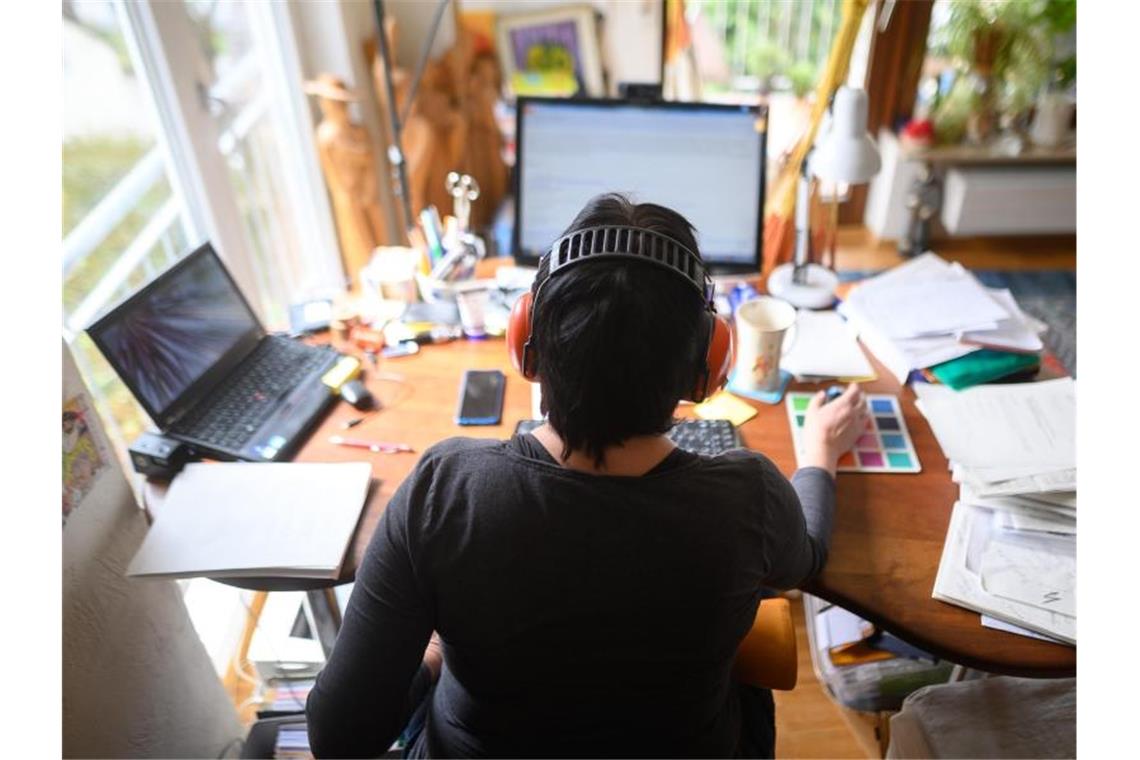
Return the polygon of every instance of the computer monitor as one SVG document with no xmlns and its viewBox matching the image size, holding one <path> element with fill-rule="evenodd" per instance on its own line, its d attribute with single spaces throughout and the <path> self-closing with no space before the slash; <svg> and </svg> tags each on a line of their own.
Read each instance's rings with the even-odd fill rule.
<svg viewBox="0 0 1140 760">
<path fill-rule="evenodd" d="M 766 148 L 766 107 L 711 104 L 520 98 L 517 105 L 517 162 L 515 172 L 515 221 L 512 252 L 520 264 L 534 265 L 593 195 L 615 191 L 629 194 L 635 202 L 653 202 L 677 210 L 694 225 L 701 254 L 713 272 L 758 271 L 761 262 Z"/>
</svg>

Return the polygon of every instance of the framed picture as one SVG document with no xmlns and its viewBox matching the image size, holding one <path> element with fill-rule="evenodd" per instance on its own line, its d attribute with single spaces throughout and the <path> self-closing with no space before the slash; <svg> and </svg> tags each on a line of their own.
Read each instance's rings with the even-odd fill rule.
<svg viewBox="0 0 1140 760">
<path fill-rule="evenodd" d="M 584 5 L 558 7 L 534 13 L 502 15 L 497 19 L 497 46 L 503 70 L 503 76 L 513 95 L 528 94 L 577 94 L 592 97 L 604 97 L 605 90 L 594 8 Z"/>
</svg>

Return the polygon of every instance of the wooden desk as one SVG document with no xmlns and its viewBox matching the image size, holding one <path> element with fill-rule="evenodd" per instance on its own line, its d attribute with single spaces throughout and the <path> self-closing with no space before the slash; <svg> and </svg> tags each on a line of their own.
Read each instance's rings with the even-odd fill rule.
<svg viewBox="0 0 1140 760">
<path fill-rule="evenodd" d="M 957 488 L 950 480 L 948 465 L 926 421 L 915 408 L 913 391 L 900 385 L 871 357 L 880 379 L 864 386 L 869 393 L 897 393 L 923 470 L 920 474 L 843 474 L 838 478 L 837 509 L 830 557 L 823 573 L 806 588 L 809 592 L 847 608 L 946 660 L 991 672 L 1034 677 L 1068 677 L 1076 674 L 1076 649 L 981 627 L 978 614 L 930 598 Z M 338 403 L 300 451 L 295 460 L 316 462 L 369 460 L 372 464 L 375 482 L 337 584 L 351 581 L 390 497 L 427 447 L 445 438 L 458 435 L 504 439 L 510 436 L 518 420 L 530 418 L 531 385 L 512 372 L 502 339 L 424 347 L 417 356 L 381 361 L 380 371 L 402 375 L 402 383 L 379 379 L 366 363 L 368 386 L 385 407 L 347 432 L 355 438 L 411 443 L 416 454 L 374 454 L 328 443 L 330 435 L 346 434 L 341 424 L 362 414 L 344 403 Z M 465 369 L 499 369 L 508 375 L 503 420 L 500 426 L 462 427 L 454 423 L 460 379 Z M 796 468 L 785 406 L 750 402 L 760 413 L 740 429 L 746 446 L 764 453 L 789 477 Z M 283 579 L 238 579 L 225 583 L 261 590 L 312 589 L 331 585 L 326 582 Z M 161 486 L 148 486 L 147 501 L 160 510 Z M 679 416 L 692 416 L 691 406 L 681 406 Z"/>
<path fill-rule="evenodd" d="M 838 503 L 830 558 L 823 573 L 806 590 L 845 607 L 917 645 L 952 662 L 992 672 L 1035 677 L 1073 676 L 1076 668 L 1076 649 L 981 627 L 978 614 L 930 598 L 957 488 L 951 481 L 947 463 L 927 423 L 914 406 L 914 392 L 901 386 L 872 358 L 880 379 L 865 386 L 868 392 L 900 394 L 904 415 L 924 471 L 919 474 L 842 474 L 838 480 Z M 501 339 L 424 347 L 418 356 L 382 361 L 380 370 L 403 375 L 403 384 L 368 377 L 368 386 L 386 407 L 350 431 L 357 438 L 410 443 L 419 452 L 443 438 L 459 435 L 504 439 L 510 436 L 517 421 L 530 417 L 531 386 L 512 372 Z M 363 516 L 346 562 L 346 581 L 359 563 L 389 498 L 417 461 L 419 454 L 371 454 L 327 443 L 330 435 L 343 434 L 342 423 L 361 414 L 343 403 L 338 405 L 300 451 L 297 461 L 353 461 L 367 455 L 380 482 Z M 464 369 L 499 369 L 508 375 L 503 423 L 494 427 L 460 427 L 454 423 L 460 378 Z M 760 413 L 740 429 L 746 445 L 769 456 L 787 476 L 796 469 L 785 408 L 752 402 Z M 682 406 L 679 415 L 692 416 L 691 407 Z"/>
</svg>

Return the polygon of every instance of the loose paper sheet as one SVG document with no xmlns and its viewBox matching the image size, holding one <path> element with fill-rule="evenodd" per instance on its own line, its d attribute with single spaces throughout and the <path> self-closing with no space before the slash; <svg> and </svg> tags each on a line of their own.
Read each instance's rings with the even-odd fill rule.
<svg viewBox="0 0 1140 760">
<path fill-rule="evenodd" d="M 821 311 L 799 310 L 792 348 L 781 361 L 781 366 L 798 377 L 811 377 L 834 378 L 850 381 L 874 379 L 875 374 L 869 362 L 858 345 L 854 331 L 839 314 L 833 311 Z"/>
<path fill-rule="evenodd" d="M 1047 610 L 1055 611 L 1072 617 L 1076 616 L 1076 567 L 1075 556 L 1060 549 L 1059 545 L 1063 543 L 1073 544 L 1072 539 L 1067 542 L 1046 540 L 1037 542 L 1005 540 L 993 537 L 983 552 L 980 575 L 983 589 L 988 593 Z"/>
<path fill-rule="evenodd" d="M 1076 410 L 1075 384 L 1070 377 L 1043 382 L 1008 385 L 986 385 L 959 391 L 936 385 L 916 384 L 915 391 L 921 402 L 920 409 L 930 422 L 933 431 L 947 458 L 966 468 L 975 470 L 978 480 L 994 482 L 1075 468 Z"/>
<path fill-rule="evenodd" d="M 956 604 L 1059 639 L 1067 643 L 1076 643 L 1076 621 L 1075 617 L 990 593 L 982 585 L 980 573 L 986 549 L 992 533 L 993 514 L 990 510 L 957 502 L 954 506 L 932 594 L 933 598 Z"/>
</svg>

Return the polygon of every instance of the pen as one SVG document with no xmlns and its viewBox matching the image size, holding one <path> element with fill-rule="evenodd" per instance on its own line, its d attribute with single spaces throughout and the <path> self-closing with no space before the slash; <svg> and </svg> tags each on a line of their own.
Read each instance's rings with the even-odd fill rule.
<svg viewBox="0 0 1140 760">
<path fill-rule="evenodd" d="M 366 449 L 376 453 L 396 453 L 405 452 L 414 453 L 414 449 L 410 445 L 403 443 L 398 443 L 376 442 L 357 439 L 347 438 L 340 436 L 332 436 L 328 439 L 331 444 L 349 447 Z"/>
</svg>

